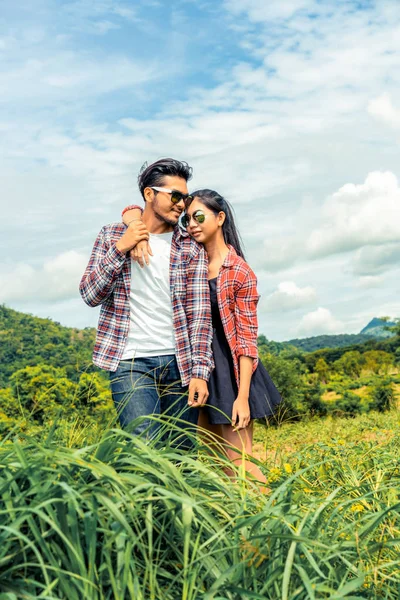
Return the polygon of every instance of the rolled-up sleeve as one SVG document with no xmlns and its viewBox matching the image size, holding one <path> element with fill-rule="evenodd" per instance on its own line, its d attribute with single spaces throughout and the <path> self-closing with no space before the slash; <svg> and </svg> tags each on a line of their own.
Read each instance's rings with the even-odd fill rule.
<svg viewBox="0 0 400 600">
<path fill-rule="evenodd" d="M 237 336 L 237 356 L 247 356 L 258 360 L 258 353 L 257 340 L 258 330 L 257 307 L 259 299 L 259 295 L 257 289 L 257 278 L 251 270 L 246 276 L 236 292 L 235 303 L 235 321 Z"/>
</svg>

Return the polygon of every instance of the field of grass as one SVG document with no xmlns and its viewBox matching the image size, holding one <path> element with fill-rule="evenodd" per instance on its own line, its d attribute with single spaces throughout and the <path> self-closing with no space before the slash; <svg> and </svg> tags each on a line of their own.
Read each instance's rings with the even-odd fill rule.
<svg viewBox="0 0 400 600">
<path fill-rule="evenodd" d="M 0 600 L 31 599 L 35 598 L 79 600 L 121 599 L 150 600 L 284 600 L 380 598 L 397 600 L 400 596 L 400 478 L 399 453 L 400 413 L 396 410 L 383 414 L 371 413 L 351 419 L 328 418 L 286 424 L 276 428 L 257 425 L 255 435 L 257 452 L 273 491 L 265 497 L 241 472 L 234 483 L 223 473 L 223 458 L 210 456 L 200 448 L 184 455 L 170 447 L 157 448 L 116 429 L 102 434 L 102 438 L 85 446 L 85 430 L 77 426 L 64 441 L 53 432 L 44 443 L 28 438 L 9 437 L 0 445 Z"/>
</svg>

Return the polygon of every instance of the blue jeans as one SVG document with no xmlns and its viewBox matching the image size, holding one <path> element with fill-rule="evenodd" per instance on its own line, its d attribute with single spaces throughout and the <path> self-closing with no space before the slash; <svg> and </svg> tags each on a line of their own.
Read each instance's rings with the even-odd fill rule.
<svg viewBox="0 0 400 600">
<path fill-rule="evenodd" d="M 182 434 L 182 429 L 194 432 L 198 417 L 198 409 L 189 407 L 187 403 L 187 386 L 182 386 L 175 355 L 162 356 L 141 358 L 120 361 L 118 368 L 115 372 L 110 372 L 110 379 L 112 396 L 122 428 L 127 429 L 132 433 L 152 438 L 163 431 L 162 439 L 173 438 L 179 438 L 179 445 L 189 448 L 192 444 L 188 437 Z M 149 416 L 156 417 L 160 415 L 169 416 L 180 419 L 166 431 L 165 418 L 160 423 L 156 420 L 143 418 Z"/>
</svg>

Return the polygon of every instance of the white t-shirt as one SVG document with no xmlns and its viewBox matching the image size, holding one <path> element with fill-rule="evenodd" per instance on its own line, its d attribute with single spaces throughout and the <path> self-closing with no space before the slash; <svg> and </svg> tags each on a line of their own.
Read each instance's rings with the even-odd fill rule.
<svg viewBox="0 0 400 600">
<path fill-rule="evenodd" d="M 150 234 L 150 244 L 153 254 L 150 258 L 150 264 L 142 268 L 131 258 L 130 318 L 130 325 L 126 345 L 121 360 L 137 357 L 148 357 L 162 355 L 175 355 L 175 338 L 173 324 L 173 318 L 170 289 L 170 257 L 173 232 L 163 234 Z"/>
</svg>

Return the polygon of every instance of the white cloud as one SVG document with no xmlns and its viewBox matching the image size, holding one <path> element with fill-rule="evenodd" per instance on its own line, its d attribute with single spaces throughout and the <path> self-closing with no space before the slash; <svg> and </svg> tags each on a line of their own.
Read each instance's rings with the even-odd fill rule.
<svg viewBox="0 0 400 600">
<path fill-rule="evenodd" d="M 392 1 L 371 5 L 362 10 L 357 2 L 348 1 L 339 3 L 334 0 L 319 3 L 312 0 L 291 0 L 283 2 L 265 2 L 261 0 L 226 0 L 225 5 L 234 17 L 241 16 L 243 26 L 248 25 L 246 41 L 255 58 L 263 62 L 267 69 L 269 84 L 264 91 L 270 96 L 297 98 L 299 94 L 309 92 L 313 96 L 307 96 L 306 101 L 312 109 L 310 115 L 341 113 L 355 99 L 361 111 L 365 107 L 367 98 L 362 104 L 362 91 L 375 93 L 377 81 L 386 82 L 382 75 L 389 64 L 394 68 L 399 44 L 397 36 L 399 31 L 399 17 L 397 3 Z"/>
<path fill-rule="evenodd" d="M 378 246 L 366 246 L 357 251 L 353 260 L 353 267 L 355 275 L 368 276 L 373 276 L 377 274 L 382 273 L 394 266 L 398 266 L 400 263 L 400 243 L 395 243 Z"/>
<path fill-rule="evenodd" d="M 263 265 L 266 270 L 273 271 L 285 268 L 299 261 L 311 261 L 337 254 L 360 250 L 353 261 L 356 274 L 371 274 L 364 269 L 384 270 L 385 266 L 395 262 L 398 258 L 398 249 L 397 244 L 400 237 L 400 189 L 397 178 L 393 172 L 370 172 L 363 184 L 346 184 L 333 194 L 319 207 L 313 207 L 313 214 L 310 219 L 305 210 L 299 209 L 296 216 L 296 224 L 287 235 L 265 239 Z M 372 249 L 376 245 L 379 249 Z"/>
<path fill-rule="evenodd" d="M 298 334 L 309 336 L 327 334 L 342 333 L 345 325 L 340 321 L 334 318 L 330 310 L 320 307 L 318 309 L 303 316 L 297 328 Z"/>
<path fill-rule="evenodd" d="M 263 243 L 263 253 L 261 258 L 260 256 L 260 264 L 262 268 L 270 272 L 276 272 L 284 269 L 294 264 L 301 257 L 304 252 L 304 245 L 293 237 L 293 239 L 277 238 L 279 239 L 266 239 Z"/>
<path fill-rule="evenodd" d="M 25 263 L 17 263 L 14 268 L 0 272 L 0 302 L 36 303 L 51 301 L 57 302 L 68 299 L 75 298 L 79 295 L 78 286 L 88 260 L 87 256 L 71 250 L 49 259 L 39 268 L 35 268 Z"/>
<path fill-rule="evenodd" d="M 365 289 L 369 289 L 373 288 L 382 287 L 384 280 L 382 277 L 378 276 L 372 276 L 366 275 L 368 276 L 363 276 L 359 278 L 356 284 L 358 288 Z"/>
<path fill-rule="evenodd" d="M 261 301 L 261 308 L 267 312 L 286 311 L 295 309 L 314 303 L 316 299 L 316 292 L 313 287 L 309 286 L 302 288 L 298 287 L 294 282 L 289 281 L 279 283 L 278 288 L 271 294 Z"/>
<path fill-rule="evenodd" d="M 132 96 L 140 95 L 141 87 L 151 82 L 163 79 L 164 75 L 155 61 L 146 63 L 116 54 L 101 56 L 94 59 L 86 53 L 79 54 L 73 51 L 62 51 L 58 50 L 45 57 L 29 58 L 22 61 L 16 66 L 11 63 L 0 68 L 0 84 L 7 88 L 7 96 L 2 95 L 0 99 L 1 104 L 12 102 L 25 102 L 28 96 L 30 109 L 38 105 L 42 108 L 52 106 L 58 101 L 73 103 L 63 107 L 64 112 L 80 106 L 92 98 L 125 89 L 130 88 Z M 62 107 L 56 107 L 58 112 Z"/>
<path fill-rule="evenodd" d="M 265 0 L 225 0 L 225 6 L 234 14 L 239 15 L 246 13 L 251 21 L 258 22 L 267 22 L 276 20 L 287 19 L 291 17 L 298 11 L 304 8 L 314 12 L 318 5 L 315 2 L 307 0 L 285 0 L 281 2 L 265 2 Z"/>
<path fill-rule="evenodd" d="M 370 101 L 368 105 L 368 112 L 373 116 L 389 125 L 396 127 L 400 127 L 400 110 L 393 106 L 391 96 L 385 93 L 380 96 Z"/>
<path fill-rule="evenodd" d="M 359 248 L 366 245 L 397 241 L 400 237 L 400 190 L 397 178 L 392 172 L 377 172 L 368 173 L 364 184 L 346 184 L 328 199 L 322 210 L 322 222 L 319 229 L 312 231 L 307 241 L 307 252 L 310 257 L 318 257 Z"/>
<path fill-rule="evenodd" d="M 124 20 L 134 22 L 138 20 L 136 12 L 128 3 L 122 3 L 115 0 L 98 0 L 94 3 L 90 0 L 77 0 L 74 2 L 68 2 L 62 8 L 62 17 L 68 20 L 71 27 L 79 31 L 91 34 L 106 34 L 109 30 L 119 28 Z"/>
</svg>

